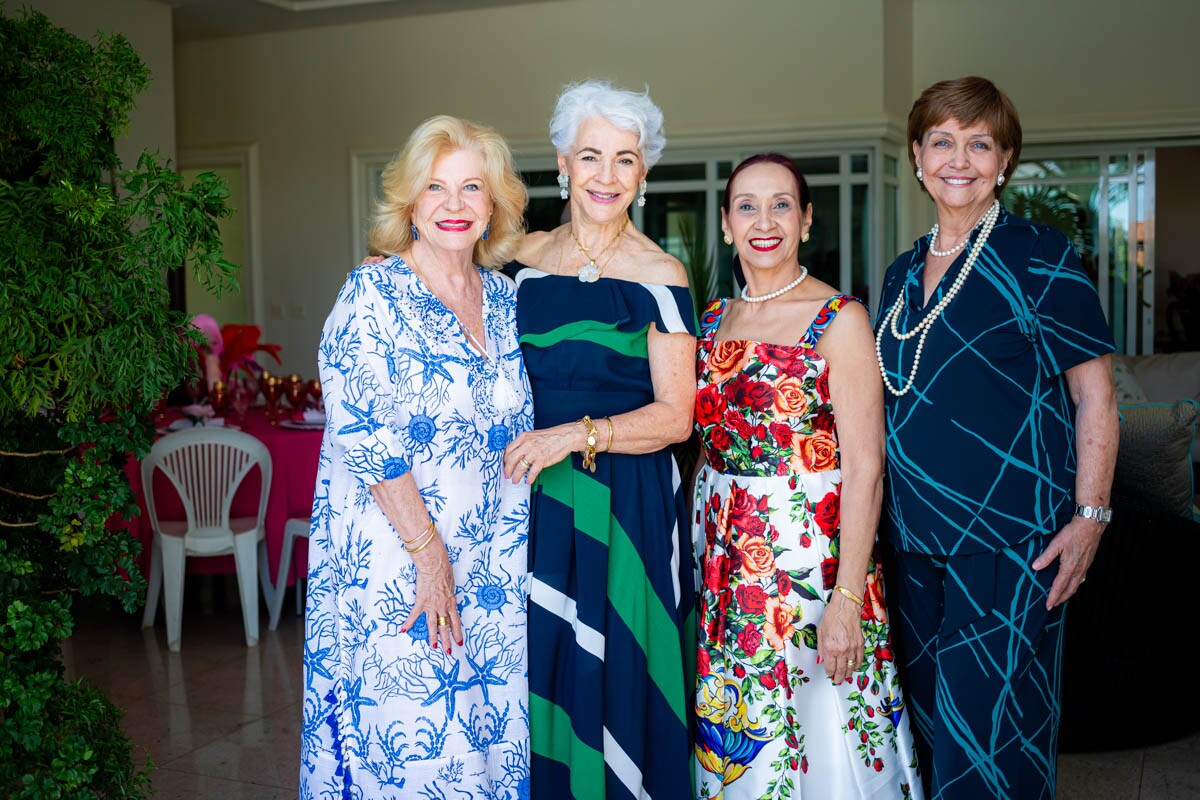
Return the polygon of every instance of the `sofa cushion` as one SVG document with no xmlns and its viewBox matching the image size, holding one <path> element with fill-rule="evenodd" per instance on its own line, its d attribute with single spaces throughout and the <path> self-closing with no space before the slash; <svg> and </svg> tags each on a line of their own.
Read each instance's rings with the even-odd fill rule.
<svg viewBox="0 0 1200 800">
<path fill-rule="evenodd" d="M 1117 403 L 1141 403 L 1148 402 L 1148 398 L 1133 373 L 1126 359 L 1121 356 L 1113 356 L 1112 364 Z"/>
<path fill-rule="evenodd" d="M 1183 352 L 1137 356 L 1115 356 L 1114 361 L 1121 359 L 1132 372 L 1147 401 L 1157 403 L 1170 403 L 1189 398 L 1200 402 L 1200 351 Z M 1200 439 L 1193 444 L 1192 461 L 1200 464 Z"/>
<path fill-rule="evenodd" d="M 1190 454 L 1200 411 L 1200 403 L 1190 399 L 1172 403 L 1149 403 L 1120 405 L 1120 444 L 1116 467 L 1115 482 L 1126 489 L 1137 491 L 1186 518 L 1193 518 L 1193 480 Z"/>
</svg>

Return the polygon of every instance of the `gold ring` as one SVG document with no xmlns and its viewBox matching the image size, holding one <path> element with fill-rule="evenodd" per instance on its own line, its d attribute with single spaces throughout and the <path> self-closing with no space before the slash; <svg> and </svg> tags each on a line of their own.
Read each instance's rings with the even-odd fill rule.
<svg viewBox="0 0 1200 800">
<path fill-rule="evenodd" d="M 529 468 L 533 466 L 532 462 L 527 459 L 526 457 L 522 456 L 519 462 Z"/>
<path fill-rule="evenodd" d="M 437 623 L 439 627 L 444 627 L 449 625 L 450 621 L 448 616 L 442 615 L 437 615 Z"/>
<path fill-rule="evenodd" d="M 849 658 L 847 660 L 847 668 L 853 670 L 855 665 L 855 663 L 853 659 Z"/>
</svg>

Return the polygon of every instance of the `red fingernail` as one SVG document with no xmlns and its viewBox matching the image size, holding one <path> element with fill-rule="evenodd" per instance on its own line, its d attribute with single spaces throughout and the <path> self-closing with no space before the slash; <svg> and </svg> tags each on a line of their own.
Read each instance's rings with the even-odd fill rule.
<svg viewBox="0 0 1200 800">
<path fill-rule="evenodd" d="M 438 648 L 438 644 L 437 646 L 436 642 L 432 644 L 432 648 L 435 650 L 439 649 Z"/>
<path fill-rule="evenodd" d="M 461 640 L 460 639 L 457 643 L 460 647 L 463 646 L 463 641 Z"/>
<path fill-rule="evenodd" d="M 446 653 L 447 651 L 447 655 L 452 655 L 452 648 L 449 648 L 448 646 Z"/>
</svg>

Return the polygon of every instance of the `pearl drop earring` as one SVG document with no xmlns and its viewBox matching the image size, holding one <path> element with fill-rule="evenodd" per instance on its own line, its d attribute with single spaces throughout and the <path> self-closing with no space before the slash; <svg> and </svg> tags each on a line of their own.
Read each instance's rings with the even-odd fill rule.
<svg viewBox="0 0 1200 800">
<path fill-rule="evenodd" d="M 997 181 L 997 185 L 1002 187 L 1005 181 L 1005 178 L 1003 174 L 1002 174 L 998 176 Z"/>
<path fill-rule="evenodd" d="M 923 182 L 923 172 L 922 168 L 918 166 L 916 170 L 916 177 L 918 181 Z"/>
</svg>

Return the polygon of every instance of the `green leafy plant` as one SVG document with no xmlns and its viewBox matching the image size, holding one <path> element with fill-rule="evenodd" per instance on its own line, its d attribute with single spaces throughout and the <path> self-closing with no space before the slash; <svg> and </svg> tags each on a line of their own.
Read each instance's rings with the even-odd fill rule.
<svg viewBox="0 0 1200 800">
<path fill-rule="evenodd" d="M 191 261 L 204 285 L 217 293 L 232 286 L 233 265 L 222 258 L 216 219 L 226 214 L 226 188 L 212 175 L 201 176 L 190 186 L 155 156 L 143 154 L 134 170 L 121 170 L 113 142 L 126 126 L 133 99 L 148 83 L 148 71 L 122 36 L 100 36 L 94 45 L 52 25 L 45 16 L 27 11 L 11 19 L 0 4 L 0 646 L 0 797 L 143 798 L 148 790 L 147 767 L 136 765 L 116 707 L 86 682 L 64 680 L 60 641 L 72 633 L 74 597 L 112 598 L 129 612 L 139 604 L 146 588 L 134 561 L 140 546 L 125 530 L 109 530 L 110 517 L 138 513 L 122 468 L 129 454 L 144 455 L 151 442 L 150 413 L 161 397 L 184 376 L 193 346 L 182 313 L 169 311 L 164 273 Z"/>
<path fill-rule="evenodd" d="M 691 217 L 684 215 L 679 218 L 677 226 L 684 250 L 684 263 L 695 308 L 699 312 L 706 304 L 717 296 L 718 278 L 715 255 L 708 246 L 703 228 L 694 224 Z"/>
</svg>

